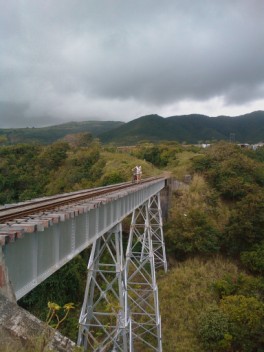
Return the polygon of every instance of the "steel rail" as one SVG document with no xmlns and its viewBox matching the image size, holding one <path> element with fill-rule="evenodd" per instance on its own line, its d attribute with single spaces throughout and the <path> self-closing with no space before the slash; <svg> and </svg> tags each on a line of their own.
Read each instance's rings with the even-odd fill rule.
<svg viewBox="0 0 264 352">
<path fill-rule="evenodd" d="M 0 210 L 0 224 L 4 224 L 15 219 L 31 216 L 37 213 L 44 212 L 50 210 L 73 203 L 75 203 L 84 200 L 93 198 L 130 187 L 139 185 L 134 183 L 129 182 L 125 182 L 120 184 L 79 191 L 70 193 L 37 199 L 23 203 L 12 205 L 7 207 L 3 206 Z M 150 182 L 156 180 L 160 179 L 162 177 L 150 177 L 152 178 L 142 179 L 141 184 Z"/>
</svg>

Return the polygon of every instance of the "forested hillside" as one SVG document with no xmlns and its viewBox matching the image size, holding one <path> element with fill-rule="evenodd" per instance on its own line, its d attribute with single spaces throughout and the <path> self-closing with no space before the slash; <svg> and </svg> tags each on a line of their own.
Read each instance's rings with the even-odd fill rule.
<svg viewBox="0 0 264 352">
<path fill-rule="evenodd" d="M 120 126 L 124 123 L 123 122 L 115 121 L 84 121 L 82 122 L 71 122 L 54 126 L 45 127 L 39 128 L 29 128 L 5 129 L 0 129 L 0 144 L 8 144 L 29 143 L 33 143 L 31 142 L 46 144 L 52 143 L 58 140 L 63 138 L 69 134 L 73 134 L 83 132 L 88 132 L 95 137 L 102 133 Z"/>
<path fill-rule="evenodd" d="M 213 142 L 223 140 L 229 141 L 230 137 L 241 143 L 256 143 L 264 140 L 264 111 L 258 111 L 250 114 L 234 117 L 223 116 L 213 117 L 195 114 L 179 116 L 173 116 L 164 118 L 158 115 L 150 115 L 141 117 L 125 124 L 117 128 L 101 134 L 99 137 L 104 143 L 114 142 L 121 145 L 131 144 L 135 144 L 142 140 L 157 141 L 163 141 L 168 140 L 189 143 Z"/>
<path fill-rule="evenodd" d="M 83 143 L 79 134 L 78 145 L 71 145 L 64 141 L 56 142 L 47 146 L 39 145 L 20 144 L 4 147 L 0 147 L 0 204 L 17 202 L 45 195 L 50 195 L 103 185 L 131 180 L 131 169 L 135 166 L 137 159 L 132 156 L 124 158 L 123 155 L 114 154 L 107 151 L 107 148 L 102 149 L 99 142 L 95 140 L 86 139 L 87 134 L 83 134 Z M 142 161 L 145 176 L 150 176 L 159 172 L 152 165 L 146 162 Z"/>
<path fill-rule="evenodd" d="M 98 137 L 102 143 L 114 143 L 118 145 L 134 145 L 140 142 L 145 141 L 159 142 L 162 141 L 176 141 L 182 143 L 189 143 L 193 144 L 214 142 L 222 140 L 237 142 L 238 143 L 256 143 L 264 141 L 264 111 L 257 111 L 245 115 L 233 117 L 224 116 L 212 117 L 196 114 L 173 116 L 164 118 L 158 115 L 149 115 L 140 117 L 126 123 L 118 121 L 94 121 L 72 122 L 55 126 L 36 128 L 0 129 L 0 144 L 5 145 L 23 143 L 35 143 L 48 144 L 65 138 L 65 136 L 83 132 L 90 133 L 92 137 Z"/>
<path fill-rule="evenodd" d="M 243 150 L 233 144 L 219 143 L 192 158 L 192 165 L 189 169 L 193 177 L 191 184 L 186 188 L 177 191 L 169 220 L 165 228 L 168 251 L 173 264 L 167 277 L 162 278 L 160 287 L 161 311 L 165 317 L 163 321 L 164 335 L 164 350 L 169 351 L 264 351 L 263 331 L 264 325 L 264 167 L 264 148 L 254 151 Z"/>
<path fill-rule="evenodd" d="M 205 150 L 192 146 L 182 146 L 173 142 L 155 144 L 143 143 L 122 152 L 113 147 L 102 147 L 98 141 L 83 137 L 80 145 L 63 141 L 44 146 L 38 145 L 20 145 L 0 147 L 0 190 L 1 204 L 19 201 L 39 196 L 71 191 L 83 188 L 130 180 L 132 167 L 138 163 L 142 164 L 144 177 L 166 172 L 183 182 L 185 174 L 191 175 L 191 182 L 183 185 L 173 193 L 169 217 L 165 224 L 164 229 L 169 267 L 168 274 L 158 273 L 160 308 L 162 317 L 163 347 L 164 352 L 260 352 L 264 350 L 264 173 L 264 148 L 260 148 L 255 151 L 240 148 L 233 144 L 223 142 L 214 144 Z M 86 268 L 89 251 L 85 251 L 21 300 L 19 304 L 46 321 L 48 301 L 55 302 L 62 306 L 72 301 L 76 307 L 61 327 L 61 331 L 72 339 L 76 339 L 78 315 L 83 296 L 86 277 Z M 124 225 L 124 237 L 127 237 L 128 220 Z"/>
</svg>

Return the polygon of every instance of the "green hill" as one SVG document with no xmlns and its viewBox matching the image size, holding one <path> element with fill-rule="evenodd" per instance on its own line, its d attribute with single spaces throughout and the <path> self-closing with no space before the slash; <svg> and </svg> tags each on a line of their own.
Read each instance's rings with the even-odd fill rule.
<svg viewBox="0 0 264 352">
<path fill-rule="evenodd" d="M 173 116 L 165 118 L 158 115 L 149 115 L 141 117 L 102 134 L 98 137 L 105 143 L 114 142 L 118 144 L 134 144 L 143 140 L 157 141 L 166 140 L 175 140 L 181 142 L 191 143 L 206 142 L 217 140 L 229 140 L 231 135 L 237 142 L 246 143 L 256 143 L 264 140 L 264 111 L 257 111 L 245 115 L 233 117 L 223 116 L 215 117 L 211 117 L 204 115 L 195 114 L 178 116 Z"/>
<path fill-rule="evenodd" d="M 30 128 L 8 129 L 0 129 L 0 137 L 4 138 L 9 143 L 25 143 L 36 142 L 46 144 L 52 143 L 53 142 L 64 137 L 65 135 L 83 132 L 88 132 L 96 137 L 100 134 L 107 131 L 121 126 L 124 122 L 114 121 L 86 121 L 82 122 L 71 122 L 63 124 L 52 126 L 40 128 Z"/>
<path fill-rule="evenodd" d="M 48 127 L 38 128 L 0 129 L 0 142 L 6 142 L 10 144 L 36 142 L 44 144 L 49 144 L 68 135 L 83 132 L 90 132 L 92 136 L 97 137 L 104 143 L 115 143 L 119 145 L 132 145 L 145 140 L 154 142 L 167 140 L 189 143 L 193 143 L 208 142 L 220 140 L 234 140 L 241 143 L 256 143 L 264 140 L 264 111 L 257 111 L 248 114 L 234 117 L 225 116 L 211 117 L 204 115 L 194 114 L 177 116 L 173 116 L 165 118 L 155 114 L 151 115 L 143 116 L 126 123 L 118 121 L 95 121 L 73 122 Z"/>
</svg>

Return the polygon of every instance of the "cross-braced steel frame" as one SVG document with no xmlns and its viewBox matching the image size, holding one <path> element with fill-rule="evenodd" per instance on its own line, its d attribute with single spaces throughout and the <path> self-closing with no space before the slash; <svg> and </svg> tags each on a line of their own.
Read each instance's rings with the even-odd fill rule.
<svg viewBox="0 0 264 352">
<path fill-rule="evenodd" d="M 155 266 L 156 270 L 163 267 L 165 272 L 167 272 L 167 262 L 166 257 L 164 237 L 163 232 L 163 228 L 162 213 L 160 199 L 160 194 L 158 193 L 150 198 L 148 202 L 148 219 L 150 227 L 152 244 L 153 249 Z"/>
<path fill-rule="evenodd" d="M 133 211 L 126 254 L 126 259 L 123 258 L 122 230 L 120 224 L 115 227 L 97 240 L 93 245 L 88 265 L 87 283 L 83 305 L 80 317 L 80 323 L 78 345 L 83 346 L 85 351 L 130 351 L 162 351 L 161 327 L 155 269 L 162 267 L 167 271 L 167 265 L 162 226 L 162 220 L 159 194 L 157 194 Z"/>
<path fill-rule="evenodd" d="M 120 224 L 96 240 L 93 245 L 88 265 L 87 283 L 83 305 L 80 316 L 79 322 L 80 326 L 79 328 L 78 345 L 83 346 L 85 351 L 120 351 L 124 352 L 128 351 L 128 338 L 129 330 L 127 314 L 127 307 L 124 272 L 122 237 L 121 224 Z"/>
</svg>

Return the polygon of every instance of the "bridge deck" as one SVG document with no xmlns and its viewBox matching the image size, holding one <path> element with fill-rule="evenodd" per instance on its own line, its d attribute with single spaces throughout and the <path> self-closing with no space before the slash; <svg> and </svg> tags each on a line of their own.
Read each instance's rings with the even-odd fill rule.
<svg viewBox="0 0 264 352">
<path fill-rule="evenodd" d="M 157 179 L 138 185 L 128 186 L 124 189 L 113 192 L 91 199 L 82 200 L 56 209 L 29 216 L 21 219 L 16 219 L 4 224 L 0 224 L 0 242 L 5 258 L 5 262 L 8 269 L 9 278 L 12 283 L 16 298 L 17 299 L 21 298 L 49 276 L 94 242 L 100 236 L 101 236 L 121 221 L 135 209 L 163 188 L 165 184 L 165 179 Z"/>
</svg>

